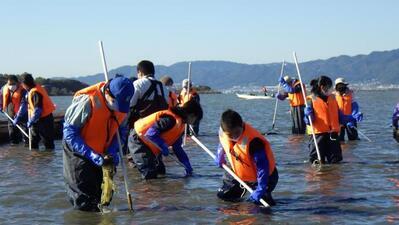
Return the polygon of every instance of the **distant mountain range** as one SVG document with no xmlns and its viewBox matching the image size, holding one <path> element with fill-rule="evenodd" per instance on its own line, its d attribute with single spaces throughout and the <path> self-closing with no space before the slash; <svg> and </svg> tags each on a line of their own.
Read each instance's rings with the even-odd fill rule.
<svg viewBox="0 0 399 225">
<path fill-rule="evenodd" d="M 366 55 L 348 56 L 344 55 L 323 60 L 316 60 L 300 63 L 301 74 L 306 84 L 313 78 L 319 75 L 327 75 L 334 79 L 341 76 L 346 78 L 350 83 L 362 84 L 366 85 L 371 83 L 380 84 L 399 84 L 399 49 L 388 51 L 377 51 Z M 192 61 L 192 79 L 195 84 L 206 85 L 218 89 L 226 89 L 235 86 L 249 86 L 254 85 L 258 86 L 265 85 L 276 85 L 280 73 L 281 63 L 257 64 L 246 64 L 223 61 Z M 188 62 L 181 62 L 168 66 L 156 65 L 156 77 L 159 78 L 164 75 L 168 75 L 172 77 L 176 83 L 187 77 Z M 121 74 L 130 77 L 136 74 L 136 66 L 123 66 L 110 71 L 110 75 Z M 93 75 L 81 76 L 73 78 L 88 84 L 94 84 L 104 79 L 103 73 Z M 285 69 L 285 74 L 296 76 L 295 64 L 287 63 Z"/>
</svg>

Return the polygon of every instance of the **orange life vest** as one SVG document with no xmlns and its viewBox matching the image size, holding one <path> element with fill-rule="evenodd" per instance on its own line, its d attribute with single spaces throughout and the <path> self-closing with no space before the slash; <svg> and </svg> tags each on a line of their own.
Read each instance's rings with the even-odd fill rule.
<svg viewBox="0 0 399 225">
<path fill-rule="evenodd" d="M 339 110 L 337 102 L 335 99 L 334 95 L 330 95 L 327 100 L 327 102 L 323 101 L 324 100 L 318 97 L 317 97 L 313 100 L 312 105 L 313 103 L 314 116 L 313 125 L 315 134 L 325 133 L 330 132 L 339 132 L 340 130 L 339 117 Z"/>
<path fill-rule="evenodd" d="M 17 114 L 19 110 L 20 104 L 22 100 L 23 96 L 22 95 L 23 88 L 19 85 L 15 91 L 11 93 L 10 89 L 9 91 L 9 86 L 6 84 L 3 88 L 3 94 L 2 92 L 3 98 L 3 103 L 2 107 L 4 112 L 6 112 L 6 109 L 9 104 L 12 103 L 14 107 L 13 110 L 15 115 L 16 114 Z M 10 94 L 11 96 L 11 103 L 10 101 Z"/>
<path fill-rule="evenodd" d="M 189 101 L 194 97 L 192 96 L 198 95 L 196 91 L 192 88 L 190 88 L 190 92 L 187 94 L 185 87 L 181 92 L 179 96 L 179 101 L 180 105 L 184 105 L 184 104 Z"/>
<path fill-rule="evenodd" d="M 230 164 L 233 170 L 239 178 L 240 177 L 243 181 L 250 182 L 257 182 L 257 172 L 255 163 L 252 158 L 249 151 L 249 146 L 251 141 L 255 138 L 259 138 L 264 144 L 264 148 L 267 158 L 269 162 L 269 176 L 273 173 L 275 166 L 275 159 L 269 143 L 264 136 L 255 129 L 250 125 L 244 122 L 244 127 L 243 132 L 236 143 L 233 143 L 220 128 L 219 135 L 219 140 L 223 147 Z"/>
<path fill-rule="evenodd" d="M 168 107 L 170 108 L 174 107 L 178 105 L 178 98 L 175 92 L 171 91 L 169 93 L 168 103 Z"/>
<path fill-rule="evenodd" d="M 100 82 L 100 83 L 93 85 L 83 89 L 76 92 L 74 96 L 84 95 L 88 95 L 90 99 L 91 109 L 91 113 L 85 124 L 81 130 L 81 135 L 86 144 L 91 148 L 98 154 L 104 154 L 111 143 L 115 134 L 119 130 L 119 125 L 123 122 L 126 117 L 127 113 L 116 112 L 112 112 L 106 105 L 106 101 L 104 95 L 101 90 L 107 82 Z"/>
<path fill-rule="evenodd" d="M 154 113 L 146 117 L 142 118 L 135 122 L 134 128 L 140 139 L 142 141 L 148 146 L 155 155 L 159 155 L 161 148 L 157 144 L 148 139 L 145 135 L 148 129 L 152 127 L 159 119 L 161 116 L 168 115 L 172 117 L 176 120 L 174 127 L 160 134 L 161 139 L 169 146 L 171 146 L 180 138 L 184 131 L 184 123 L 180 117 L 169 110 L 163 110 Z"/>
<path fill-rule="evenodd" d="M 306 91 L 305 84 L 304 87 L 305 90 L 301 90 L 300 92 L 296 93 L 288 93 L 288 98 L 290 101 L 290 105 L 293 107 L 305 105 L 305 101 L 303 97 L 302 91 L 305 91 L 306 94 Z M 297 85 L 301 85 L 300 81 L 298 79 L 293 85 L 293 87 L 296 87 Z M 302 86 L 301 87 L 302 89 Z"/>
<path fill-rule="evenodd" d="M 42 112 L 40 118 L 46 117 L 47 116 L 51 114 L 56 109 L 55 106 L 52 101 L 47 92 L 41 85 L 37 84 L 36 85 L 36 86 L 29 90 L 28 97 L 28 111 L 29 119 L 33 114 L 34 112 L 33 95 L 36 91 L 37 92 L 42 96 Z"/>
<path fill-rule="evenodd" d="M 343 94 L 345 95 L 340 95 L 340 94 L 338 91 L 335 96 L 336 96 L 336 100 L 338 104 L 339 108 L 343 113 L 345 115 L 351 115 L 352 113 L 352 102 L 353 94 L 351 91 L 348 93 Z"/>
</svg>

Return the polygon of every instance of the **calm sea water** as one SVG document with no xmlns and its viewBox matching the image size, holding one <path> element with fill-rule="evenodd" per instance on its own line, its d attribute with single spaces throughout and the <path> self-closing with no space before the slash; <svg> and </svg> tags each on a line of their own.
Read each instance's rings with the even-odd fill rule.
<svg viewBox="0 0 399 225">
<path fill-rule="evenodd" d="M 343 144 L 344 163 L 328 167 L 318 172 L 306 162 L 308 137 L 289 135 L 290 123 L 287 102 L 279 103 L 277 121 L 278 135 L 271 135 L 267 137 L 271 143 L 278 165 L 280 179 L 273 196 L 278 204 L 270 210 L 265 210 L 249 203 L 228 203 L 217 199 L 216 192 L 221 183 L 222 170 L 214 166 L 212 159 L 193 142 L 189 141 L 186 149 L 193 165 L 195 175 L 190 178 L 183 178 L 184 170 L 170 158 L 166 158 L 167 174 L 165 178 L 151 181 L 142 181 L 136 169 L 130 168 L 128 172 L 131 193 L 133 197 L 135 213 L 128 213 L 121 173 L 116 176 L 118 191 L 114 198 L 113 204 L 114 212 L 105 215 L 75 211 L 66 200 L 62 171 L 62 152 L 60 140 L 56 142 L 56 150 L 52 152 L 32 152 L 20 146 L 12 147 L 6 145 L 0 146 L 0 224 L 166 224 L 318 224 L 399 224 L 399 145 L 391 138 L 391 130 L 388 126 L 393 107 L 399 99 L 399 91 L 366 91 L 357 93 L 357 99 L 366 117 L 358 128 L 372 139 L 372 143 L 362 140 Z M 215 149 L 217 145 L 217 133 L 219 117 L 222 111 L 229 108 L 239 111 L 245 120 L 264 132 L 271 127 L 274 100 L 241 100 L 233 95 L 203 95 L 202 99 L 205 115 L 201 125 L 201 134 L 199 139 L 211 149 Z M 70 102 L 70 97 L 54 97 L 60 110 L 66 109 Z"/>
</svg>

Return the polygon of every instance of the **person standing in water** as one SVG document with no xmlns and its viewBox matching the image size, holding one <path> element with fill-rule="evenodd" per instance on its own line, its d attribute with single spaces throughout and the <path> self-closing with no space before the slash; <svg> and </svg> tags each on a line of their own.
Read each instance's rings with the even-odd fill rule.
<svg viewBox="0 0 399 225">
<path fill-rule="evenodd" d="M 44 145 L 47 150 L 53 150 L 55 146 L 54 145 L 54 122 L 53 113 L 56 109 L 54 104 L 48 94 L 46 90 L 40 85 L 36 84 L 31 74 L 25 72 L 22 76 L 22 85 L 24 89 L 28 91 L 27 95 L 28 113 L 28 119 L 27 126 L 31 131 L 32 140 L 31 141 L 31 145 L 32 149 L 38 149 L 40 140 L 43 139 Z"/>
<path fill-rule="evenodd" d="M 247 200 L 254 203 L 259 204 L 262 197 L 270 206 L 276 205 L 271 194 L 278 182 L 278 173 L 273 153 L 269 143 L 263 135 L 249 124 L 243 121 L 240 115 L 236 112 L 232 110 L 226 110 L 221 117 L 221 123 L 219 131 L 219 145 L 217 151 L 216 164 L 220 167 L 226 163 L 225 156 L 226 156 L 235 174 L 250 186 L 256 188 Z M 223 185 L 218 191 L 217 195 L 220 199 L 228 201 L 236 201 L 240 199 L 245 195 L 246 191 L 239 183 L 226 173 L 223 178 Z"/>
<path fill-rule="evenodd" d="M 303 119 L 304 115 L 305 101 L 303 97 L 302 90 L 302 86 L 299 80 L 292 78 L 288 76 L 280 77 L 279 82 L 283 88 L 284 92 L 282 93 L 277 93 L 277 98 L 280 100 L 284 100 L 288 97 L 290 104 L 290 109 L 292 121 L 292 134 L 305 134 L 306 129 L 306 125 Z M 305 91 L 306 94 L 306 90 Z"/>
<path fill-rule="evenodd" d="M 119 161 L 119 157 L 118 150 L 119 146 L 116 133 L 120 131 L 121 143 L 128 134 L 127 115 L 129 108 L 130 100 L 134 92 L 133 86 L 130 80 L 124 77 L 118 76 L 106 82 L 102 82 L 83 89 L 75 93 L 71 104 L 66 111 L 63 132 L 63 153 L 64 177 L 68 198 L 74 208 L 84 211 L 99 211 L 101 207 L 109 205 L 112 197 L 112 193 L 107 193 L 102 184 L 108 181 L 112 184 L 112 179 Z"/>
<path fill-rule="evenodd" d="M 359 111 L 359 107 L 358 103 L 354 99 L 354 95 L 352 90 L 348 88 L 349 83 L 346 82 L 344 78 L 337 78 L 335 81 L 335 97 L 337 101 L 339 109 L 346 117 L 352 115 L 356 120 L 356 122 L 347 124 L 341 126 L 340 133 L 340 141 L 345 141 L 345 133 L 346 131 L 349 140 L 358 140 L 357 123 L 363 120 L 363 114 Z"/>
<path fill-rule="evenodd" d="M 27 148 L 29 140 L 17 127 L 19 124 L 27 134 L 28 133 L 26 125 L 28 117 L 27 110 L 26 95 L 27 91 L 20 84 L 16 75 L 9 75 L 7 81 L 7 83 L 2 87 L 0 101 L 0 111 L 2 111 L 14 119 L 12 121 L 8 120 L 8 128 L 10 141 L 11 145 L 18 144 L 22 138 Z"/>
<path fill-rule="evenodd" d="M 321 76 L 318 78 L 314 79 L 310 82 L 311 90 L 311 96 L 308 97 L 311 99 L 311 104 L 305 108 L 305 115 L 304 119 L 306 124 L 310 124 L 309 117 L 313 124 L 313 130 L 316 136 L 317 144 L 320 151 L 322 163 L 337 163 L 342 161 L 342 151 L 338 134 L 340 131 L 340 124 L 346 125 L 349 123 L 354 123 L 355 119 L 351 116 L 345 116 L 339 109 L 338 104 L 333 94 L 332 81 L 328 76 Z M 318 159 L 315 144 L 313 138 L 310 138 L 309 143 L 309 161 L 312 163 Z"/>
<path fill-rule="evenodd" d="M 399 143 L 399 131 L 398 127 L 399 119 L 399 103 L 398 103 L 395 108 L 392 117 L 393 136 L 395 140 Z"/>
<path fill-rule="evenodd" d="M 188 79 L 184 79 L 182 82 L 182 89 L 178 98 L 179 100 L 179 104 L 182 105 L 191 100 L 196 101 L 200 106 L 200 97 L 196 90 L 193 87 L 191 81 L 189 85 L 189 81 Z M 199 120 L 195 121 L 193 125 L 192 126 L 193 129 L 191 130 L 190 128 L 187 132 L 188 134 L 193 135 L 198 135 L 199 133 L 199 129 L 201 117 Z M 190 86 L 190 90 L 186 90 L 188 89 L 188 86 Z"/>
<path fill-rule="evenodd" d="M 178 97 L 176 93 L 176 91 L 174 87 L 174 82 L 172 78 L 168 76 L 164 76 L 160 78 L 160 80 L 164 86 L 168 91 L 168 107 L 171 108 L 176 107 L 178 104 Z"/>
<path fill-rule="evenodd" d="M 182 147 L 182 135 L 186 124 L 192 124 L 204 115 L 200 106 L 197 102 L 190 100 L 182 106 L 178 106 L 165 110 L 159 111 L 148 116 L 138 120 L 134 125 L 134 133 L 129 134 L 129 149 L 133 154 L 133 160 L 143 179 L 155 179 L 159 175 L 165 174 L 165 167 L 163 163 L 159 163 L 160 158 L 159 155 L 168 156 L 170 147 L 173 151 L 178 159 L 185 167 L 186 176 L 191 176 L 193 171 L 188 157 Z M 138 139 L 134 138 L 136 136 L 140 137 Z"/>
</svg>

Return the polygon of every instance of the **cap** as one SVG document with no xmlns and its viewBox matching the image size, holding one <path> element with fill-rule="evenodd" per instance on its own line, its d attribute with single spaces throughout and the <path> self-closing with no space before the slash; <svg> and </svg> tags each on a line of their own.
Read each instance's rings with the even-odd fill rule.
<svg viewBox="0 0 399 225">
<path fill-rule="evenodd" d="M 183 88 L 187 88 L 188 86 L 189 79 L 188 81 L 188 79 L 184 79 L 182 82 L 182 86 Z M 190 86 L 192 86 L 192 82 L 190 82 Z"/>
<path fill-rule="evenodd" d="M 290 76 L 286 75 L 286 77 L 285 75 L 283 79 L 288 83 L 290 83 L 292 79 L 291 78 Z"/>
<path fill-rule="evenodd" d="M 118 76 L 112 79 L 111 78 L 109 85 L 109 89 L 111 93 L 117 102 L 119 111 L 123 113 L 128 113 L 129 111 L 130 101 L 134 93 L 134 87 L 132 83 L 128 78 L 122 76 Z"/>
<path fill-rule="evenodd" d="M 347 85 L 350 84 L 346 82 L 344 78 L 339 77 L 339 79 L 338 77 L 335 81 L 335 85 L 339 84 L 343 84 Z"/>
</svg>

